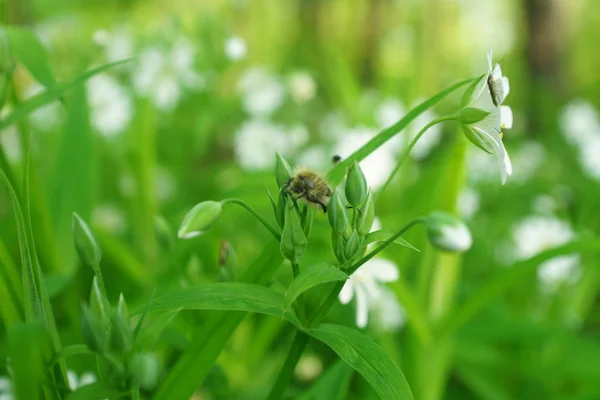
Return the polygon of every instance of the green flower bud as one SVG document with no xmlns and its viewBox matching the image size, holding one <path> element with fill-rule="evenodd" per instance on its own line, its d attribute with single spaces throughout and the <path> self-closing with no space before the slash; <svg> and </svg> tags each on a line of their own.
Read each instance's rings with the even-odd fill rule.
<svg viewBox="0 0 600 400">
<path fill-rule="evenodd" d="M 335 256 L 339 263 L 343 263 L 346 261 L 345 252 L 345 242 L 342 235 L 336 233 L 336 232 L 332 231 L 331 239 L 332 243 L 332 249 Z"/>
<path fill-rule="evenodd" d="M 282 231 L 280 247 L 282 255 L 296 265 L 307 248 L 307 239 L 300 222 L 300 218 L 293 204 L 290 201 L 285 213 L 285 223 Z"/>
<path fill-rule="evenodd" d="M 346 241 L 344 253 L 346 259 L 352 259 L 357 253 L 360 248 L 361 242 L 362 241 L 356 231 L 353 231 L 348 240 Z"/>
<path fill-rule="evenodd" d="M 165 218 L 159 215 L 155 215 L 154 220 L 154 226 L 155 232 L 159 242 L 164 248 L 169 249 L 173 246 L 173 232 L 170 225 Z"/>
<path fill-rule="evenodd" d="M 456 217 L 446 213 L 440 212 L 434 212 L 426 220 L 426 225 L 428 237 L 431 243 L 440 249 L 453 252 L 463 252 L 468 250 L 472 244 L 472 238 L 468 227 L 460 220 Z"/>
<path fill-rule="evenodd" d="M 362 170 L 356 161 L 355 161 L 348 173 L 345 186 L 345 190 L 346 198 L 353 207 L 358 208 L 363 204 L 367 197 L 368 193 L 368 186 Z"/>
<path fill-rule="evenodd" d="M 77 213 L 73 213 L 72 222 L 72 229 L 74 244 L 79 257 L 84 264 L 90 266 L 99 266 L 101 259 L 101 250 L 88 225 L 81 219 Z"/>
<path fill-rule="evenodd" d="M 371 191 L 370 190 L 368 196 L 362 211 L 358 217 L 357 224 L 356 228 L 359 235 L 363 236 L 367 235 L 370 231 L 374 222 L 375 214 L 374 199 Z"/>
<path fill-rule="evenodd" d="M 129 321 L 129 314 L 127 305 L 123 294 L 121 293 L 119 297 L 118 303 L 117 306 L 117 312 L 125 321 Z"/>
<path fill-rule="evenodd" d="M 182 223 L 178 231 L 178 237 L 181 239 L 188 239 L 193 238 L 202 234 L 213 225 L 213 224 L 218 218 L 222 210 L 222 206 L 220 202 L 210 201 L 205 201 L 198 204 L 190 210 L 184 218 Z"/>
<path fill-rule="evenodd" d="M 473 129 L 467 125 L 461 124 L 461 129 L 462 127 L 463 132 L 469 141 L 470 141 L 478 147 L 490 154 L 494 154 L 494 149 L 488 137 Z"/>
<path fill-rule="evenodd" d="M 349 225 L 348 217 L 347 215 L 346 208 L 343 203 L 337 190 L 334 191 L 329 202 L 328 211 L 328 218 L 333 231 L 341 235 L 345 232 Z"/>
<path fill-rule="evenodd" d="M 123 316 L 118 312 L 113 312 L 111 316 L 110 345 L 111 349 L 115 349 L 118 353 L 123 354 L 130 352 L 133 347 L 133 335 L 128 320 L 123 318 Z"/>
<path fill-rule="evenodd" d="M 160 365 L 158 359 L 151 353 L 137 353 L 132 355 L 128 364 L 128 368 L 131 373 L 134 382 L 138 384 L 142 389 L 150 390 L 154 388 L 158 382 L 160 374 Z"/>
<path fill-rule="evenodd" d="M 85 343 L 94 351 L 99 353 L 103 353 L 107 350 L 109 335 L 109 331 L 100 318 L 85 305 L 82 305 L 82 335 Z"/>
<path fill-rule="evenodd" d="M 105 325 L 109 324 L 109 307 L 107 299 L 105 299 L 99 286 L 98 279 L 96 276 L 94 276 L 91 288 L 89 302 L 91 311 L 95 313 Z"/>
<path fill-rule="evenodd" d="M 467 125 L 476 123 L 486 118 L 491 113 L 474 107 L 465 107 L 460 110 L 458 117 L 459 122 Z"/>
<path fill-rule="evenodd" d="M 275 166 L 276 182 L 280 188 L 288 180 L 292 177 L 293 173 L 292 169 L 289 163 L 278 153 L 276 153 L 276 168 Z"/>
<path fill-rule="evenodd" d="M 276 205 L 275 215 L 278 225 L 283 228 L 285 219 L 285 213 L 287 202 L 287 197 L 281 190 L 278 197 L 277 207 Z"/>
</svg>

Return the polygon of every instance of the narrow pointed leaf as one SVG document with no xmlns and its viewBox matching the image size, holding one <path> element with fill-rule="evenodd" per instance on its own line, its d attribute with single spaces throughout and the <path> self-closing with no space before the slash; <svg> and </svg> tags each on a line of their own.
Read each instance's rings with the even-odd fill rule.
<svg viewBox="0 0 600 400">
<path fill-rule="evenodd" d="M 389 239 L 393 234 L 385 231 L 379 230 L 380 231 L 375 231 L 368 234 L 365 238 L 365 244 L 368 244 L 376 242 L 385 241 Z M 421 251 L 415 247 L 404 239 L 400 237 L 395 239 L 393 243 L 401 245 L 407 247 L 416 251 L 419 252 Z"/>
<path fill-rule="evenodd" d="M 29 72 L 38 82 L 47 87 L 53 86 L 56 82 L 55 78 L 50 68 L 46 52 L 39 40 L 36 36 L 34 32 L 27 28 L 20 26 L 10 26 L 6 28 L 6 32 L 10 45 L 11 52 L 15 57 Z"/>
<path fill-rule="evenodd" d="M 348 279 L 348 275 L 338 268 L 330 264 L 323 262 L 312 265 L 301 271 L 299 275 L 293 280 L 287 290 L 285 298 L 285 309 L 289 308 L 293 303 L 297 297 L 307 290 L 313 287 L 324 283 L 336 281 L 342 281 Z"/>
</svg>

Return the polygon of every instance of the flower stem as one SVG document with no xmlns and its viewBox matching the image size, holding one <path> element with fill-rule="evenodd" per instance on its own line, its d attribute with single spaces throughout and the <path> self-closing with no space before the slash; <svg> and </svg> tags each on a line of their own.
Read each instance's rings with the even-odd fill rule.
<svg viewBox="0 0 600 400">
<path fill-rule="evenodd" d="M 279 233 L 253 208 L 249 205 L 243 201 L 236 198 L 229 198 L 221 201 L 221 204 L 224 205 L 230 203 L 239 205 L 245 209 L 249 212 L 273 235 L 275 239 L 279 242 L 281 238 Z"/>
<path fill-rule="evenodd" d="M 270 400 L 281 399 L 292 375 L 296 364 L 304 351 L 310 338 L 305 332 L 297 331 L 285 362 L 276 382 L 271 391 L 268 398 Z M 425 218 L 420 217 L 411 221 L 370 253 L 348 268 L 348 275 L 350 275 L 362 265 L 373 257 L 415 225 L 425 221 Z M 309 321 L 307 325 L 308 328 L 318 325 L 325 316 L 338 297 L 345 283 L 343 281 L 337 283 L 326 299 Z M 343 265 L 340 269 L 344 270 Z"/>
<path fill-rule="evenodd" d="M 457 120 L 457 114 L 452 114 L 437 118 L 432 121 L 426 125 L 420 130 L 407 147 L 399 158 L 398 162 L 389 176 L 379 191 L 378 196 L 382 194 L 391 182 L 394 177 L 408 156 L 410 152 L 417 142 L 426 131 L 433 126 L 441 122 L 451 120 Z"/>
</svg>

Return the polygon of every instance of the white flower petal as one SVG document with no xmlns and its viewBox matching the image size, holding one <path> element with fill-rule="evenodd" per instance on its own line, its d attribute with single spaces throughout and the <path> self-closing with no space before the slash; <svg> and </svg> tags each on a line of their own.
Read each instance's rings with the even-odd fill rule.
<svg viewBox="0 0 600 400">
<path fill-rule="evenodd" d="M 399 274 L 397 266 L 391 261 L 386 259 L 380 258 L 375 258 L 370 261 L 364 266 L 368 266 L 368 273 L 372 276 L 374 280 L 381 282 L 392 282 L 398 280 Z"/>
<path fill-rule="evenodd" d="M 513 114 L 511 108 L 508 106 L 503 106 L 500 106 L 500 112 L 501 128 L 511 129 L 513 125 Z"/>
<path fill-rule="evenodd" d="M 85 372 L 87 373 L 83 373 L 80 378 L 79 385 L 82 386 L 88 385 L 96 382 L 96 377 L 93 373 L 89 372 Z"/>
<path fill-rule="evenodd" d="M 339 300 L 341 304 L 348 304 L 351 300 L 352 299 L 354 294 L 353 285 L 352 281 L 348 280 L 349 281 L 346 281 L 338 297 Z"/>
<path fill-rule="evenodd" d="M 510 91 L 510 87 L 508 78 L 505 76 L 502 77 L 503 96 L 503 100 L 506 98 Z"/>
<path fill-rule="evenodd" d="M 376 282 L 375 280 L 370 280 L 363 282 L 362 286 L 365 290 L 368 295 L 370 300 L 373 299 L 378 299 L 381 295 L 381 291 L 380 287 Z"/>
<path fill-rule="evenodd" d="M 501 65 L 497 63 L 494 67 L 492 74 L 492 78 L 494 81 L 497 80 L 501 80 L 502 78 L 502 71 L 500 66 Z"/>
<path fill-rule="evenodd" d="M 368 300 L 367 295 L 363 287 L 358 286 L 355 288 L 356 294 L 356 323 L 359 328 L 363 328 L 367 326 L 368 320 Z"/>
<path fill-rule="evenodd" d="M 488 65 L 489 73 L 493 72 L 492 71 L 492 48 L 490 47 L 487 54 Z"/>
<path fill-rule="evenodd" d="M 508 175 L 512 174 L 512 166 L 510 160 L 502 142 L 497 132 L 487 132 L 482 129 L 478 127 L 473 127 L 478 133 L 489 138 L 489 143 L 494 147 L 494 151 L 496 156 L 501 164 L 501 176 L 502 184 L 505 184 Z"/>
<path fill-rule="evenodd" d="M 71 390 L 75 390 L 79 387 L 78 382 L 77 376 L 74 371 L 69 370 L 67 372 L 67 377 L 68 383 L 71 389 Z"/>
</svg>

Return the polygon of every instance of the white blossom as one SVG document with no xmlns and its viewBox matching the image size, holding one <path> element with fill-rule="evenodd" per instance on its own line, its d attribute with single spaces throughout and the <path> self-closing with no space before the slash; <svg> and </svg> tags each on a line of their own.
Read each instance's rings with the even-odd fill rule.
<svg viewBox="0 0 600 400">
<path fill-rule="evenodd" d="M 381 258 L 374 258 L 357 269 L 346 282 L 339 295 L 339 299 L 342 304 L 347 304 L 354 298 L 356 298 L 356 323 L 358 327 L 363 328 L 367 326 L 369 310 L 375 306 L 373 305 L 382 299 L 382 289 L 380 284 L 383 283 L 396 281 L 399 277 L 399 272 L 397 266 L 391 261 Z"/>
<path fill-rule="evenodd" d="M 29 121 L 32 127 L 39 131 L 46 132 L 51 131 L 60 125 L 64 119 L 62 107 L 58 100 L 55 100 L 36 109 L 29 114 Z M 24 92 L 24 99 L 29 99 L 45 91 L 47 89 L 38 83 L 32 82 Z"/>
<path fill-rule="evenodd" d="M 2 376 L 0 376 L 0 400 L 13 400 L 14 398 L 12 388 L 12 383 L 10 379 L 6 377 Z"/>
<path fill-rule="evenodd" d="M 113 204 L 103 204 L 94 208 L 92 212 L 92 219 L 93 225 L 101 227 L 105 230 L 114 234 L 123 234 L 127 226 L 127 221 L 124 212 Z"/>
<path fill-rule="evenodd" d="M 273 165 L 275 152 L 286 155 L 291 153 L 297 148 L 290 143 L 290 137 L 285 127 L 260 119 L 252 119 L 245 122 L 238 130 L 235 136 L 234 150 L 236 157 L 242 168 L 249 170 L 263 170 L 271 168 Z M 298 145 L 300 137 L 297 137 L 295 145 Z"/>
<path fill-rule="evenodd" d="M 551 216 L 529 216 L 518 223 L 513 230 L 512 236 L 515 246 L 514 250 L 517 259 L 526 259 L 532 257 L 541 252 L 568 242 L 574 238 L 575 234 L 568 223 Z M 563 282 L 576 282 L 580 275 L 579 255 L 573 254 L 556 257 L 542 263 L 538 269 L 538 279 L 544 288 L 553 290 Z"/>
<path fill-rule="evenodd" d="M 282 105 L 284 98 L 284 87 L 279 78 L 271 74 L 263 67 L 255 67 L 246 71 L 238 84 L 238 88 L 242 96 L 242 103 L 245 111 L 251 115 L 264 117 L 268 116 Z"/>
<path fill-rule="evenodd" d="M 133 103 L 131 97 L 124 87 L 117 82 L 117 80 L 105 74 L 98 74 L 90 79 L 87 83 L 87 94 L 90 111 L 90 122 L 93 128 L 106 137 L 112 137 L 124 131 L 129 125 L 131 121 L 133 112 Z"/>
<path fill-rule="evenodd" d="M 480 197 L 479 192 L 471 187 L 466 187 L 459 193 L 458 202 L 458 209 L 459 213 L 462 217 L 466 219 L 470 219 L 478 212 L 480 205 Z"/>
<path fill-rule="evenodd" d="M 72 370 L 68 370 L 67 373 L 68 382 L 70 387 L 73 391 L 79 388 L 96 382 L 96 377 L 93 373 L 89 372 L 84 373 L 78 377 L 76 373 Z"/>
<path fill-rule="evenodd" d="M 228 58 L 233 61 L 237 61 L 242 60 L 246 56 L 247 52 L 247 47 L 245 41 L 241 38 L 237 36 L 233 36 L 228 39 L 225 44 L 225 53 Z"/>
<path fill-rule="evenodd" d="M 322 373 L 323 369 L 323 364 L 317 356 L 313 354 L 303 354 L 298 362 L 294 371 L 295 376 L 302 381 L 307 382 L 311 381 L 318 377 Z"/>
<path fill-rule="evenodd" d="M 306 72 L 296 72 L 290 77 L 288 82 L 290 93 L 293 99 L 296 103 L 301 104 L 305 103 L 309 101 L 315 96 L 317 89 L 316 83 L 310 74 Z"/>
<path fill-rule="evenodd" d="M 386 286 L 380 286 L 380 296 L 378 300 L 371 302 L 371 312 L 374 324 L 380 331 L 388 332 L 397 331 L 405 325 L 407 316 L 405 311 L 394 292 Z"/>
<path fill-rule="evenodd" d="M 108 62 L 114 62 L 130 58 L 134 55 L 134 39 L 130 30 L 121 26 L 115 30 L 110 32 L 105 29 L 100 29 L 94 32 L 92 38 L 93 42 L 103 48 L 105 57 Z"/>
</svg>

